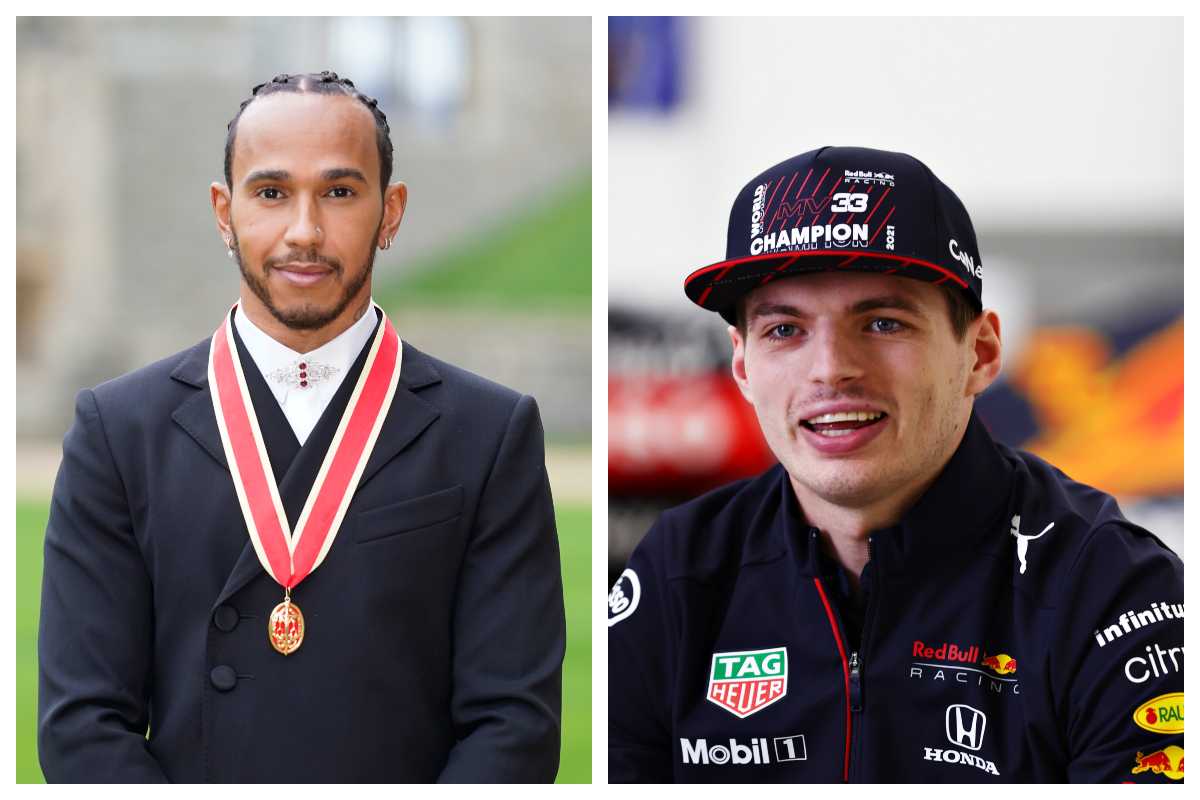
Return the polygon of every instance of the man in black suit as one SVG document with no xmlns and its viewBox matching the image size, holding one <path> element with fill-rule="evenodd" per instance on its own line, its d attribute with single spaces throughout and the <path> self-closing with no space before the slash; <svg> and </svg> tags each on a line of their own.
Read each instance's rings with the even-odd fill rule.
<svg viewBox="0 0 1200 800">
<path fill-rule="evenodd" d="M 243 276 L 240 299 L 211 340 L 79 395 L 54 491 L 46 539 L 40 634 L 39 756 L 50 781 L 492 782 L 552 780 L 557 772 L 565 630 L 559 557 L 538 412 L 534 401 L 403 345 L 369 293 L 374 249 L 389 247 L 404 214 L 406 186 L 391 182 L 392 152 L 386 120 L 374 102 L 332 73 L 278 77 L 256 88 L 228 127 L 224 184 L 210 190 L 218 227 Z"/>
</svg>

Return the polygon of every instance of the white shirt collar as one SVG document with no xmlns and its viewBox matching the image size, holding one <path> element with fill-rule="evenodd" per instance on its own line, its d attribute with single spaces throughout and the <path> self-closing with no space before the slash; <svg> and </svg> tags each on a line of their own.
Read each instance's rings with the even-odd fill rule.
<svg viewBox="0 0 1200 800">
<path fill-rule="evenodd" d="M 307 353 L 299 353 L 274 339 L 258 327 L 243 313 L 234 314 L 234 324 L 243 343 L 291 424 L 302 444 L 372 334 L 378 319 L 373 299 L 367 313 L 334 339 Z"/>
</svg>

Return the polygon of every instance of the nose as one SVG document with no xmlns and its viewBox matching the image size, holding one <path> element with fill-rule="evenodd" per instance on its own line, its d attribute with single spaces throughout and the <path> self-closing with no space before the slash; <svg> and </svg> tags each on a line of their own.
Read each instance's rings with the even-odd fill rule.
<svg viewBox="0 0 1200 800">
<path fill-rule="evenodd" d="M 862 378 L 865 371 L 852 343 L 840 331 L 827 329 L 816 331 L 810 340 L 808 350 L 811 360 L 809 366 L 809 377 L 811 381 L 833 387 L 837 387 Z"/>
<path fill-rule="evenodd" d="M 323 233 L 319 217 L 317 204 L 313 198 L 304 198 L 295 204 L 296 214 L 288 228 L 285 235 L 285 244 L 291 248 L 307 250 L 319 247 L 323 240 Z"/>
</svg>

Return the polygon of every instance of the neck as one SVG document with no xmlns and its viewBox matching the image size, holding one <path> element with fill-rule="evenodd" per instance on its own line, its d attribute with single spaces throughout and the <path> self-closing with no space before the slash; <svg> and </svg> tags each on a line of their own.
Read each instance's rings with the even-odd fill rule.
<svg viewBox="0 0 1200 800">
<path fill-rule="evenodd" d="M 862 505 L 847 506 L 832 502 L 814 493 L 789 476 L 790 482 L 806 521 L 819 530 L 822 547 L 847 572 L 853 587 L 857 590 L 859 578 L 869 558 L 868 540 L 871 532 L 897 524 L 903 516 L 928 489 L 936 478 L 940 470 L 902 493 L 896 493 Z"/>
<path fill-rule="evenodd" d="M 369 286 L 362 296 L 351 302 L 344 311 L 326 325 L 316 329 L 298 329 L 292 328 L 279 321 L 252 292 L 243 286 L 238 308 L 253 324 L 272 338 L 297 353 L 306 354 L 331 341 L 354 325 L 371 307 Z"/>
</svg>

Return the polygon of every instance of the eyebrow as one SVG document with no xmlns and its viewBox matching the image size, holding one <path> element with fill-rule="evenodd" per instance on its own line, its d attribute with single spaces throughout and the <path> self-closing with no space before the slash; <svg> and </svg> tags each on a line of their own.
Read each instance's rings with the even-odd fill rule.
<svg viewBox="0 0 1200 800">
<path fill-rule="evenodd" d="M 906 312 L 925 319 L 926 315 L 911 299 L 898 295 L 881 295 L 860 300 L 849 308 L 849 313 L 858 314 L 883 309 L 892 309 Z M 810 314 L 795 306 L 781 303 L 761 303 L 751 307 L 747 315 L 747 320 L 752 321 L 760 317 L 777 315 L 801 318 L 809 318 Z"/>
<path fill-rule="evenodd" d="M 244 178 L 243 185 L 249 185 L 254 183 L 266 181 L 283 182 L 291 180 L 291 175 L 287 170 L 273 169 L 254 170 Z M 320 175 L 321 181 L 331 181 L 349 179 L 354 179 L 366 185 L 367 181 L 363 173 L 359 169 L 344 167 L 326 169 Z"/>
</svg>

